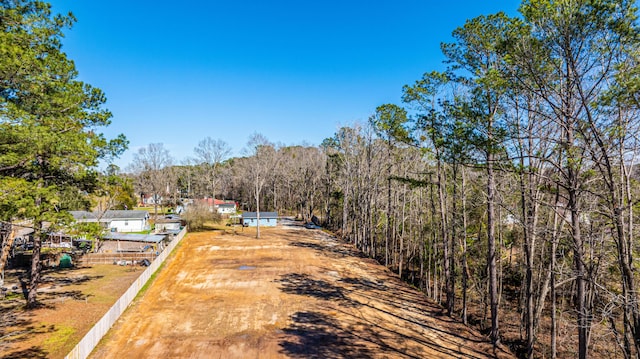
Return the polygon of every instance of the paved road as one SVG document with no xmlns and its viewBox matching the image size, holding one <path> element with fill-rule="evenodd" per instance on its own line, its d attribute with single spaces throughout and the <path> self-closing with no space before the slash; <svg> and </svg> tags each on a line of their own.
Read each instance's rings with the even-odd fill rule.
<svg viewBox="0 0 640 359">
<path fill-rule="evenodd" d="M 383 267 L 368 259 L 362 258 L 347 246 L 318 230 L 310 230 L 297 226 L 284 225 L 274 229 L 261 229 L 263 239 L 255 239 L 251 229 L 246 228 L 237 234 L 214 232 L 189 234 L 147 292 L 122 317 L 93 354 L 93 358 L 415 358 L 495 358 L 490 344 L 478 333 L 442 315 L 440 308 L 432 304 L 420 293 L 404 284 Z M 510 353 L 498 352 L 499 358 L 511 358 Z"/>
</svg>

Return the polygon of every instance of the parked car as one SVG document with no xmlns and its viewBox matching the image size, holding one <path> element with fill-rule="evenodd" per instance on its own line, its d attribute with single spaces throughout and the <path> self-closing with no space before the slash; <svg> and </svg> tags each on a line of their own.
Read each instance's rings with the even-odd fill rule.
<svg viewBox="0 0 640 359">
<path fill-rule="evenodd" d="M 321 227 L 311 222 L 309 222 L 305 224 L 305 228 L 310 229 L 320 229 Z"/>
</svg>

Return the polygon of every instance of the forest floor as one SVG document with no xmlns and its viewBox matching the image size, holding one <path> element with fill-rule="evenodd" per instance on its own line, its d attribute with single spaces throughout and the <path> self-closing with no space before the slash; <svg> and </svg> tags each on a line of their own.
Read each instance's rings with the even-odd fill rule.
<svg viewBox="0 0 640 359">
<path fill-rule="evenodd" d="M 320 230 L 308 230 L 290 221 L 277 228 L 261 228 L 261 239 L 255 239 L 255 229 L 247 228 L 227 231 L 192 233 L 188 235 L 145 293 L 139 297 L 115 325 L 92 354 L 91 358 L 138 357 L 214 358 L 513 358 L 513 354 L 503 347 L 494 350 L 486 338 L 478 332 L 445 315 L 440 307 L 376 262 L 361 256 L 349 246 Z"/>
<path fill-rule="evenodd" d="M 64 358 L 91 328 L 108 310 L 139 276 L 146 267 L 122 266 L 107 264 L 67 269 L 49 268 L 43 270 L 38 297 L 41 306 L 33 310 L 25 310 L 25 300 L 21 289 L 20 277 L 26 277 L 26 270 L 7 270 L 5 274 L 5 286 L 8 290 L 0 300 L 0 359 L 25 358 Z"/>
</svg>

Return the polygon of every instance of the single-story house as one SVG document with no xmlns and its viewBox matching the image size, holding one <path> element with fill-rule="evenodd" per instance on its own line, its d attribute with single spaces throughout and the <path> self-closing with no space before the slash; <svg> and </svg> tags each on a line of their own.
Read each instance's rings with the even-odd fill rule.
<svg viewBox="0 0 640 359">
<path fill-rule="evenodd" d="M 211 212 L 216 212 L 222 214 L 231 214 L 235 213 L 238 207 L 237 203 L 233 200 L 226 200 L 210 198 L 205 198 L 203 199 L 199 199 L 193 200 L 193 204 L 196 204 L 202 206 L 207 206 Z"/>
<path fill-rule="evenodd" d="M 182 219 L 178 216 L 169 215 L 164 218 L 158 219 L 155 222 L 155 232 L 159 233 L 160 232 L 179 232 L 182 225 Z"/>
<path fill-rule="evenodd" d="M 77 222 L 97 222 L 112 231 L 117 232 L 138 232 L 150 230 L 149 219 L 149 215 L 148 211 L 140 210 L 109 210 L 103 213 L 99 212 L 77 211 L 69 211 Z"/>
<path fill-rule="evenodd" d="M 165 244 L 165 240 L 168 240 L 167 235 L 151 234 L 136 234 L 112 232 L 104 235 L 100 245 L 99 252 L 106 253 L 139 252 L 161 252 L 164 248 Z"/>
<path fill-rule="evenodd" d="M 220 214 L 232 214 L 236 213 L 236 205 L 233 201 L 233 203 L 225 203 L 217 205 L 217 212 Z"/>
<path fill-rule="evenodd" d="M 274 227 L 277 226 L 278 215 L 277 212 L 259 212 L 260 221 L 259 219 L 260 226 Z M 258 216 L 256 212 L 244 212 L 242 215 L 242 222 L 244 226 L 256 227 L 258 222 Z"/>
<path fill-rule="evenodd" d="M 163 197 L 159 195 L 143 194 L 140 195 L 141 199 L 140 204 L 145 205 L 153 205 L 157 204 L 159 205 L 163 202 Z"/>
</svg>

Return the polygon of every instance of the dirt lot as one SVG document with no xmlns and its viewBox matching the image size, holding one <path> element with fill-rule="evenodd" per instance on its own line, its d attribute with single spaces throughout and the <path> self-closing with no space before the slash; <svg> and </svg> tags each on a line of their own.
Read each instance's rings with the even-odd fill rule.
<svg viewBox="0 0 640 359">
<path fill-rule="evenodd" d="M 286 225 L 276 229 L 262 229 L 262 239 L 255 239 L 250 228 L 239 234 L 203 233 L 189 234 L 173 257 L 148 290 L 121 318 L 93 354 L 92 358 L 138 357 L 211 358 L 483 358 L 491 357 L 510 358 L 511 354 L 501 350 L 494 354 L 490 344 L 478 333 L 442 315 L 441 310 L 417 291 L 404 284 L 382 266 L 361 256 L 321 231 Z"/>
<path fill-rule="evenodd" d="M 63 358 L 126 290 L 145 268 L 141 267 L 120 266 L 110 264 L 72 269 L 48 269 L 44 270 L 38 298 L 43 307 L 30 311 L 23 310 L 25 302 L 18 279 L 19 275 L 25 275 L 22 271 L 7 270 L 5 286 L 9 289 L 6 295 L 0 302 L 0 359 L 17 358 Z"/>
</svg>

